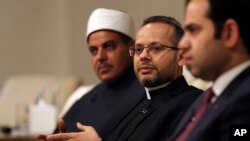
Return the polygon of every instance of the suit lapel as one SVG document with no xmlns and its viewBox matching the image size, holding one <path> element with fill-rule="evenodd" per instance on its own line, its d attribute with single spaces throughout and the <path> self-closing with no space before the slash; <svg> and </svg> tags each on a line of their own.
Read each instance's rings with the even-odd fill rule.
<svg viewBox="0 0 250 141">
<path fill-rule="evenodd" d="M 228 102 L 226 101 L 230 100 L 230 98 L 238 93 L 237 89 L 244 81 L 245 80 L 250 77 L 250 67 L 249 67 L 237 76 L 225 89 L 222 93 L 213 104 L 210 105 L 204 115 L 204 120 L 206 120 L 206 121 L 212 117 L 214 111 L 218 111 L 220 109 L 224 108 Z M 205 123 L 203 122 L 202 122 L 200 123 Z M 198 125 L 199 127 L 199 124 Z"/>
<path fill-rule="evenodd" d="M 248 68 L 238 75 L 225 89 L 213 104 L 210 105 L 207 109 L 200 121 L 191 133 L 189 137 L 189 139 L 192 139 L 192 136 L 196 136 L 200 135 L 199 133 L 206 129 L 208 126 L 208 125 L 212 124 L 213 121 L 219 117 L 217 116 L 221 116 L 221 111 L 228 106 L 227 105 L 227 104 L 231 97 L 237 94 L 238 94 L 237 88 L 241 85 L 244 81 L 245 80 L 250 77 L 249 75 L 250 73 L 250 67 L 248 67 Z"/>
</svg>

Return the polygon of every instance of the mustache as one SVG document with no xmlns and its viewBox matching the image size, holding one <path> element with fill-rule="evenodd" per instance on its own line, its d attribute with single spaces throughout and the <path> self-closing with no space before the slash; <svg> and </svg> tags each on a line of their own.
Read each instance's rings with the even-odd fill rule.
<svg viewBox="0 0 250 141">
<path fill-rule="evenodd" d="M 112 67 L 112 65 L 104 61 L 100 61 L 97 66 L 99 67 L 97 68 L 104 67 Z"/>
<path fill-rule="evenodd" d="M 138 70 L 142 70 L 140 69 L 147 67 L 151 69 L 157 69 L 157 67 L 153 64 L 146 62 L 139 64 L 138 69 Z"/>
</svg>

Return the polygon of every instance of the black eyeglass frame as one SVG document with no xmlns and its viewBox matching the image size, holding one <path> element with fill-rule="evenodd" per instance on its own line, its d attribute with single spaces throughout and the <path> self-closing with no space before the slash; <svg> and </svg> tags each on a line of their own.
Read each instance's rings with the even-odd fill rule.
<svg viewBox="0 0 250 141">
<path fill-rule="evenodd" d="M 159 44 L 151 44 L 153 45 L 149 45 L 145 47 L 141 47 L 143 48 L 141 52 L 139 52 L 141 53 L 136 55 L 139 55 L 143 52 L 145 48 L 149 48 L 156 47 L 156 46 L 160 48 L 161 50 L 157 52 L 161 52 L 163 49 L 164 48 L 168 48 L 173 50 L 177 50 L 175 51 L 180 50 L 182 49 L 179 48 L 174 46 L 170 46 Z M 133 46 L 129 47 L 129 53 L 131 57 L 132 55 L 132 57 L 136 54 L 135 51 L 135 47 L 137 46 Z"/>
</svg>

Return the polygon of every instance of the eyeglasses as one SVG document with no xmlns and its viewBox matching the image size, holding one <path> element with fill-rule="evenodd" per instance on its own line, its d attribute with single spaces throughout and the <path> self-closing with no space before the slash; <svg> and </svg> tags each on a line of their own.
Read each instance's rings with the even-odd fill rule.
<svg viewBox="0 0 250 141">
<path fill-rule="evenodd" d="M 145 48 L 149 48 L 147 49 L 149 52 L 150 53 L 155 54 L 159 54 L 161 52 L 166 48 L 174 50 L 181 50 L 177 47 L 167 46 L 166 45 L 156 44 L 152 44 L 148 45 L 147 47 L 145 47 L 141 45 L 136 45 L 129 48 L 130 57 L 131 56 L 133 57 L 135 55 L 139 56 L 143 51 Z"/>
</svg>

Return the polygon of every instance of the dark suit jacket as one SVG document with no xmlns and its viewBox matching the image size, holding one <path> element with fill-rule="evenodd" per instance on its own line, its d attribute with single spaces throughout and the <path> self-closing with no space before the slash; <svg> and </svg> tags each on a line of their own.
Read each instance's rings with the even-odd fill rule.
<svg viewBox="0 0 250 141">
<path fill-rule="evenodd" d="M 168 134 L 172 134 L 173 130 L 176 126 L 178 122 L 191 104 L 198 96 L 202 91 L 198 89 L 188 85 L 183 77 L 180 77 L 175 80 L 165 87 L 155 91 L 149 91 L 152 99 L 150 100 L 146 99 L 146 93 L 145 95 L 145 99 L 143 100 L 131 111 L 129 113 L 118 125 L 114 130 L 111 135 L 106 141 L 156 141 L 160 139 L 166 130 Z"/>
<path fill-rule="evenodd" d="M 235 78 L 226 88 L 214 103 L 211 104 L 207 109 L 197 125 L 193 130 L 187 140 L 188 141 L 229 141 L 229 126 L 232 124 L 250 124 L 250 68 L 248 68 Z M 177 129 L 172 138 L 167 140 L 173 141 L 182 131 L 187 124 L 189 122 L 200 105 L 202 99 L 203 99 L 204 95 L 201 95 L 190 108 L 183 119 L 181 121 Z"/>
<path fill-rule="evenodd" d="M 144 96 L 144 87 L 142 87 L 137 79 L 134 74 L 133 68 L 132 68 L 122 76 L 115 84 L 109 85 L 102 83 L 97 86 L 76 102 L 70 109 L 66 114 L 63 119 L 65 120 L 67 131 L 72 132 L 79 131 L 76 126 L 77 121 L 83 124 L 93 126 L 101 137 L 106 137 L 119 122 Z"/>
</svg>

